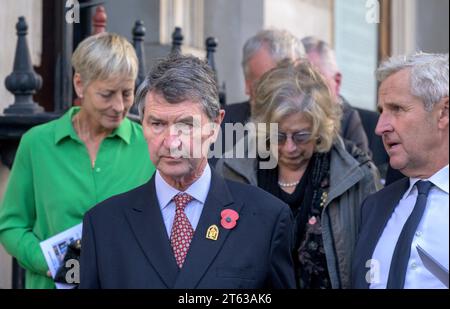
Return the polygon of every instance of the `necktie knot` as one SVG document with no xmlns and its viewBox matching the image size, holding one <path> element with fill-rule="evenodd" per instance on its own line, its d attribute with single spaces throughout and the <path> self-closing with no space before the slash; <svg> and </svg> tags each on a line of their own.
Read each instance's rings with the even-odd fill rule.
<svg viewBox="0 0 450 309">
<path fill-rule="evenodd" d="M 187 205 L 193 198 L 193 197 L 186 193 L 180 193 L 173 197 L 173 199 L 175 203 L 177 212 L 179 210 L 184 211 L 184 210 Z"/>
<path fill-rule="evenodd" d="M 430 181 L 418 181 L 416 184 L 418 190 L 418 194 L 423 194 L 427 196 L 430 190 L 433 185 Z"/>
</svg>

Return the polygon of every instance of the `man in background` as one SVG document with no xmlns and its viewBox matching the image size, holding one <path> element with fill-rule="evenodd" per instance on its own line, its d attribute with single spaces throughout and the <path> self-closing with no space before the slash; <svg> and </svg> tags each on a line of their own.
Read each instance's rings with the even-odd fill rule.
<svg viewBox="0 0 450 309">
<path fill-rule="evenodd" d="M 314 37 L 310 36 L 302 39 L 301 42 L 302 42 L 308 59 L 320 72 L 327 82 L 332 96 L 336 103 L 341 105 L 343 113 L 341 121 L 341 136 L 345 139 L 353 142 L 362 150 L 369 154 L 371 154 L 366 133 L 363 126 L 360 116 L 356 110 L 346 101 L 344 97 L 340 95 L 340 90 L 342 79 L 342 75 L 338 68 L 334 51 L 327 43 Z"/>
<path fill-rule="evenodd" d="M 222 136 L 222 153 L 230 149 L 238 141 L 233 139 L 233 145 L 225 145 L 225 123 L 238 124 L 243 124 L 247 123 L 251 115 L 251 107 L 254 101 L 256 86 L 262 75 L 276 66 L 279 61 L 286 58 L 293 59 L 298 59 L 304 55 L 304 50 L 302 44 L 296 37 L 286 30 L 272 29 L 267 30 L 263 30 L 248 39 L 245 43 L 243 48 L 242 65 L 245 82 L 245 91 L 249 98 L 248 100 L 240 103 L 229 104 L 225 108 L 225 116 L 221 126 Z M 217 158 L 211 158 L 210 163 L 214 166 Z"/>
</svg>

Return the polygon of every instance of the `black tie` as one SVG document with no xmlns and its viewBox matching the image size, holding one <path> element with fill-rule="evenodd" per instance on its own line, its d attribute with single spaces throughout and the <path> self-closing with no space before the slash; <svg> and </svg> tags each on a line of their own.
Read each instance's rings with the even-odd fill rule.
<svg viewBox="0 0 450 309">
<path fill-rule="evenodd" d="M 410 258 L 411 246 L 413 238 L 424 212 L 427 200 L 427 197 L 431 187 L 432 187 L 432 183 L 428 181 L 418 181 L 416 184 L 418 190 L 418 194 L 414 209 L 404 225 L 398 240 L 394 251 L 391 263 L 387 285 L 387 289 L 403 289 L 405 280 L 408 262 Z"/>
</svg>

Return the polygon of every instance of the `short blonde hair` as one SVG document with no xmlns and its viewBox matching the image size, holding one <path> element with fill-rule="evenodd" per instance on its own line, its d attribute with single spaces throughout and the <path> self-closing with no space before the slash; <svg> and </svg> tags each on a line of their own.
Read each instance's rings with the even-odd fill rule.
<svg viewBox="0 0 450 309">
<path fill-rule="evenodd" d="M 75 73 L 79 73 L 83 82 L 87 85 L 94 80 L 105 80 L 114 76 L 126 76 L 135 80 L 138 73 L 138 60 L 134 48 L 125 38 L 117 34 L 104 32 L 96 35 L 90 36 L 80 43 L 72 55 L 72 63 Z"/>
<path fill-rule="evenodd" d="M 315 152 L 328 152 L 339 133 L 340 127 L 341 109 L 333 101 L 327 84 L 321 75 L 311 64 L 308 60 L 304 59 L 295 62 L 287 59 L 279 63 L 278 66 L 264 74 L 257 86 L 255 103 L 252 110 L 253 121 L 259 123 L 265 123 L 268 127 L 270 123 L 278 123 L 288 116 L 297 113 L 303 113 L 306 118 L 312 124 L 312 138 L 316 140 Z"/>
</svg>

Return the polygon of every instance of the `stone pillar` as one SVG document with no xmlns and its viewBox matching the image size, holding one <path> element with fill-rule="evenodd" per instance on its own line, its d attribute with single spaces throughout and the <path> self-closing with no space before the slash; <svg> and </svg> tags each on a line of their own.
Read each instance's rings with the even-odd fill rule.
<svg viewBox="0 0 450 309">
<path fill-rule="evenodd" d="M 392 1 L 391 12 L 391 56 L 401 54 L 412 53 L 416 48 L 416 1 L 408 0 L 398 0 Z"/>
</svg>

